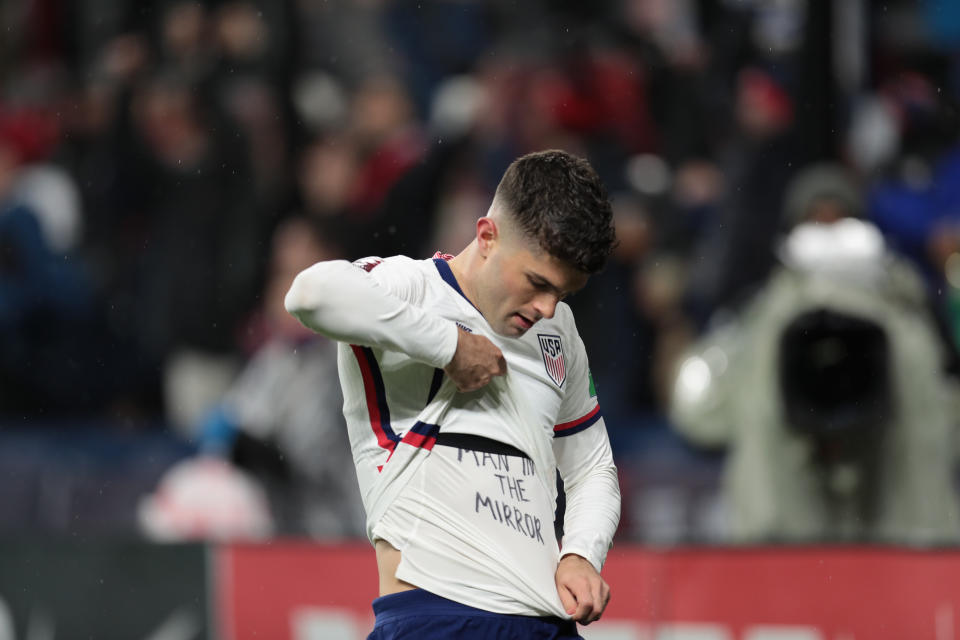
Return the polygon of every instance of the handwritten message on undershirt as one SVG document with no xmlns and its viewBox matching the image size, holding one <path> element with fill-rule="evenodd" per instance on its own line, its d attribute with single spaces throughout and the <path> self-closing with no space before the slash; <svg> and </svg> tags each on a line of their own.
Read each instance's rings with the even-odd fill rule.
<svg viewBox="0 0 960 640">
<path fill-rule="evenodd" d="M 472 464 L 479 468 L 489 470 L 497 481 L 499 491 L 488 495 L 476 490 L 474 509 L 476 513 L 491 518 L 521 535 L 539 541 L 541 545 L 545 544 L 541 533 L 542 525 L 541 519 L 525 510 L 524 505 L 531 502 L 528 493 L 531 483 L 535 482 L 535 467 L 533 462 L 526 458 L 511 458 L 505 455 L 481 452 L 460 448 L 457 459 L 460 464 Z"/>
</svg>

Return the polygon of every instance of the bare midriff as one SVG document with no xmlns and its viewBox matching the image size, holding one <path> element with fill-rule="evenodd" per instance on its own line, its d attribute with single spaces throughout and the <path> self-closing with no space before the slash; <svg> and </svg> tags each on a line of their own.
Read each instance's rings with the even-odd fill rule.
<svg viewBox="0 0 960 640">
<path fill-rule="evenodd" d="M 416 589 L 417 587 L 396 577 L 396 571 L 401 559 L 401 552 L 384 539 L 377 539 L 375 545 L 379 578 L 379 595 L 382 596 L 409 590 Z"/>
</svg>

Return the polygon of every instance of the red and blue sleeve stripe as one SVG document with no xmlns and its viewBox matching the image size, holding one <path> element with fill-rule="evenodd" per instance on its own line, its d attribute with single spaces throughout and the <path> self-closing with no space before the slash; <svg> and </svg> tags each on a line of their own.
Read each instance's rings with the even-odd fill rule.
<svg viewBox="0 0 960 640">
<path fill-rule="evenodd" d="M 431 450 L 436 442 L 436 439 L 439 432 L 439 426 L 418 421 L 405 434 L 402 439 L 403 443 L 427 450 Z"/>
<path fill-rule="evenodd" d="M 598 403 L 594 409 L 585 415 L 575 420 L 559 424 L 554 426 L 554 437 L 564 437 L 576 434 L 595 424 L 602 416 Z"/>
<path fill-rule="evenodd" d="M 386 392 L 382 376 L 375 356 L 371 348 L 354 345 L 350 345 L 358 362 L 362 377 L 371 428 L 376 436 L 379 446 L 392 453 L 400 438 L 393 430 L 390 423 L 390 413 L 386 398 Z"/>
</svg>

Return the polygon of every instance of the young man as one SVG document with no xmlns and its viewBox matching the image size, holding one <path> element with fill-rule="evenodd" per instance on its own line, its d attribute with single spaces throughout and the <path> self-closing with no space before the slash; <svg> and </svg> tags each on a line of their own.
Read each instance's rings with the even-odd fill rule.
<svg viewBox="0 0 960 640">
<path fill-rule="evenodd" d="M 403 256 L 317 263 L 296 276 L 285 302 L 287 309 L 309 328 L 340 341 L 339 363 L 345 414 L 367 519 L 367 534 L 376 547 L 381 597 L 374 601 L 376 640 L 411 638 L 578 638 L 575 622 L 587 624 L 601 617 L 610 590 L 599 574 L 619 519 L 620 493 L 606 431 L 589 373 L 586 355 L 569 308 L 561 299 L 578 290 L 602 267 L 614 242 L 610 205 L 598 176 L 586 161 L 557 150 L 520 157 L 505 172 L 487 216 L 478 220 L 475 239 L 459 254 L 418 261 Z M 554 535 L 558 472 L 563 481 L 566 500 L 562 542 Z"/>
</svg>

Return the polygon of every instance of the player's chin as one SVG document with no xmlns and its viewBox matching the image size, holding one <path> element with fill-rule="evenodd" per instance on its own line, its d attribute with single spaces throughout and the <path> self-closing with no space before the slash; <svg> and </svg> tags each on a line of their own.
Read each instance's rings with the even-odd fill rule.
<svg viewBox="0 0 960 640">
<path fill-rule="evenodd" d="M 512 337 L 516 337 L 518 338 L 523 336 L 529 330 L 524 328 L 513 328 L 511 333 L 509 335 Z"/>
</svg>

